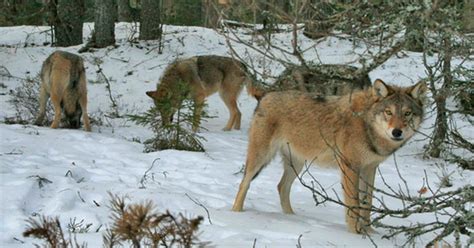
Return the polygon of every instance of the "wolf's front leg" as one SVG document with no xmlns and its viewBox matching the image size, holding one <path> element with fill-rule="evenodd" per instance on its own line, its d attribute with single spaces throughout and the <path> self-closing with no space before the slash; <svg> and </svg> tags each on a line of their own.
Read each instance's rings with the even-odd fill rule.
<svg viewBox="0 0 474 248">
<path fill-rule="evenodd" d="M 342 180 L 342 184 L 344 195 L 344 202 L 346 206 L 346 223 L 348 228 L 350 232 L 355 233 L 359 233 L 358 224 L 358 220 L 360 216 L 359 205 L 359 173 L 358 169 L 345 163 L 341 162 Z"/>
<path fill-rule="evenodd" d="M 374 184 L 376 169 L 378 165 L 368 166 L 360 170 L 359 187 L 359 203 L 361 208 L 360 213 L 360 220 L 358 230 L 363 233 L 372 232 L 370 225 L 370 214 L 372 206 L 372 202 L 373 194 Z"/>
<path fill-rule="evenodd" d="M 194 99 L 194 105 L 193 118 L 192 129 L 195 133 L 197 131 L 200 125 L 202 111 L 204 106 L 205 96 L 196 96 Z"/>
</svg>

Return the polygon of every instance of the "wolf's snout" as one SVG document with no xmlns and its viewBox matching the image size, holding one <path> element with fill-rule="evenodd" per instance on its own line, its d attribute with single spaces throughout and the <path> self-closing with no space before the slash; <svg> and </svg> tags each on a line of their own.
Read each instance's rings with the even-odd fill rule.
<svg viewBox="0 0 474 248">
<path fill-rule="evenodd" d="M 403 131 L 400 129 L 393 129 L 392 132 L 392 136 L 396 139 L 402 139 Z"/>
</svg>

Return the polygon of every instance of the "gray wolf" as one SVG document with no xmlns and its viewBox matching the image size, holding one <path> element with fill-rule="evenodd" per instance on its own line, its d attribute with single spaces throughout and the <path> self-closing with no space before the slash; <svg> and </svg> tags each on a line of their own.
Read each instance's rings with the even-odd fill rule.
<svg viewBox="0 0 474 248">
<path fill-rule="evenodd" d="M 284 161 L 284 173 L 278 185 L 281 206 L 284 212 L 289 214 L 293 213 L 289 197 L 292 184 L 306 163 L 327 166 L 339 167 L 342 173 L 342 184 L 346 209 L 346 220 L 349 231 L 356 233 L 370 232 L 370 212 L 376 167 L 409 140 L 419 127 L 423 117 L 423 105 L 427 88 L 424 81 L 410 87 L 400 87 L 388 85 L 378 78 L 371 88 L 342 96 L 316 96 L 299 91 L 274 92 L 266 94 L 261 100 L 255 111 L 249 132 L 249 142 L 244 174 L 233 207 L 233 211 L 242 211 L 245 198 L 251 182 L 264 167 L 268 164 L 279 150 Z"/>
<path fill-rule="evenodd" d="M 253 79 L 249 74 L 244 64 L 232 58 L 212 55 L 207 56 L 198 56 L 176 61 L 168 66 L 160 80 L 155 91 L 147 91 L 146 94 L 153 99 L 156 106 L 160 112 L 163 124 L 166 125 L 171 122 L 174 114 L 181 104 L 182 98 L 187 97 L 193 99 L 195 107 L 194 106 L 193 131 L 198 129 L 205 98 L 217 92 L 229 110 L 230 116 L 228 121 L 223 130 L 240 129 L 241 121 L 241 113 L 237 105 L 237 99 L 242 89 L 243 85 L 246 85 L 248 93 L 257 98 L 261 95 L 257 88 L 253 86 Z M 184 92 L 180 88 L 182 83 L 186 86 Z"/>
<path fill-rule="evenodd" d="M 54 119 L 50 128 L 58 128 L 61 120 L 61 114 L 64 112 L 68 126 L 72 128 L 79 128 L 81 114 L 84 124 L 85 131 L 91 131 L 89 118 L 87 112 L 87 84 L 83 60 L 80 56 L 70 53 L 62 51 L 54 51 L 43 63 L 40 76 L 41 78 L 41 84 L 39 100 L 40 108 L 39 113 L 34 124 L 42 125 L 45 114 L 47 101 L 50 97 L 54 110 Z"/>
<path fill-rule="evenodd" d="M 371 81 L 367 74 L 363 75 L 357 75 L 358 68 L 346 65 L 328 64 L 320 64 L 322 65 L 296 66 L 291 66 L 282 72 L 275 82 L 271 87 L 277 91 L 286 90 L 298 90 L 306 92 L 312 92 L 324 95 L 344 95 L 359 90 L 365 90 L 371 86 Z"/>
</svg>

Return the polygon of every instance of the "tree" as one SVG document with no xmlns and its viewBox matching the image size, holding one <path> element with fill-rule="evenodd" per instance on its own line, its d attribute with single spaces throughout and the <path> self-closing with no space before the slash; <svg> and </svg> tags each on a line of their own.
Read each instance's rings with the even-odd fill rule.
<svg viewBox="0 0 474 248">
<path fill-rule="evenodd" d="M 474 1 L 470 0 L 466 0 L 464 4 L 463 17 L 463 26 L 464 32 L 468 33 L 470 32 L 474 32 L 474 18 L 472 18 L 474 15 Z"/>
<path fill-rule="evenodd" d="M 84 0 L 51 0 L 48 5 L 50 12 L 50 24 L 54 26 L 54 31 L 55 45 L 63 47 L 77 45 L 83 43 L 83 29 L 83 21 L 85 9 Z"/>
<path fill-rule="evenodd" d="M 94 42 L 94 47 L 100 48 L 115 44 L 115 21 L 117 17 L 117 6 L 115 0 L 96 0 L 95 3 L 96 12 L 95 13 L 95 22 L 94 29 L 95 29 L 93 38 Z"/>
<path fill-rule="evenodd" d="M 457 1 L 434 2 L 419 20 L 423 29 L 421 35 L 424 39 L 423 61 L 428 75 L 428 80 L 433 97 L 436 114 L 436 120 L 433 133 L 431 137 L 430 143 L 426 151 L 429 156 L 437 158 L 447 158 L 454 157 L 456 162 L 466 168 L 474 169 L 472 158 L 462 159 L 450 151 L 452 148 L 469 150 L 472 154 L 474 145 L 467 139 L 462 138 L 456 128 L 456 121 L 451 117 L 458 112 L 469 118 L 473 116 L 472 108 L 463 112 L 462 106 L 454 110 L 447 105 L 449 97 L 455 97 L 461 92 L 471 85 L 474 74 L 472 70 L 466 62 L 472 61 L 472 38 L 463 34 L 463 14 L 467 5 Z M 429 62 L 429 56 L 437 55 L 435 62 Z M 462 61 L 461 63 L 454 63 L 455 60 Z M 439 25 L 442 21 L 443 25 Z"/>
<path fill-rule="evenodd" d="M 163 124 L 161 115 L 159 109 L 171 109 L 171 98 L 166 98 L 159 108 L 155 106 L 151 108 L 146 112 L 140 115 L 129 115 L 129 119 L 140 125 L 146 126 L 150 126 L 155 133 L 155 137 L 149 139 L 144 141 L 145 148 L 144 152 L 154 152 L 160 150 L 171 149 L 192 151 L 205 152 L 204 147 L 202 143 L 203 137 L 194 132 L 189 131 L 187 127 L 194 126 L 200 126 L 200 123 L 196 123 L 194 115 L 197 109 L 204 109 L 203 106 L 197 106 L 194 101 L 186 97 L 185 92 L 189 92 L 189 86 L 181 81 L 176 82 L 177 87 L 175 90 L 182 93 L 177 95 L 182 97 L 179 99 L 175 99 L 181 104 L 177 109 L 176 116 L 169 124 Z M 209 118 L 208 114 L 204 111 L 199 114 L 204 118 Z"/>
<path fill-rule="evenodd" d="M 140 40 L 155 40 L 161 38 L 162 30 L 160 14 L 161 14 L 160 7 L 160 0 L 142 0 L 141 2 L 140 25 L 140 29 L 139 27 L 140 32 L 139 37 Z"/>
<path fill-rule="evenodd" d="M 215 0 L 203 0 L 203 25 L 206 27 L 217 28 L 219 25 L 219 13 L 220 9 L 224 9 L 229 6 L 229 0 L 221 0 L 219 1 Z"/>
<path fill-rule="evenodd" d="M 40 1 L 30 0 L 24 0 L 20 1 L 16 0 L 4 0 L 0 2 L 0 26 L 21 25 L 41 25 L 43 20 L 43 13 L 44 15 L 43 5 Z"/>
<path fill-rule="evenodd" d="M 165 23 L 176 25 L 194 26 L 198 26 L 202 25 L 204 20 L 203 15 L 203 2 L 194 0 L 163 0 L 163 10 L 165 14 Z"/>
<path fill-rule="evenodd" d="M 118 21 L 120 21 L 129 22 L 133 20 L 132 15 L 132 8 L 130 7 L 129 0 L 117 0 L 118 14 Z"/>
</svg>

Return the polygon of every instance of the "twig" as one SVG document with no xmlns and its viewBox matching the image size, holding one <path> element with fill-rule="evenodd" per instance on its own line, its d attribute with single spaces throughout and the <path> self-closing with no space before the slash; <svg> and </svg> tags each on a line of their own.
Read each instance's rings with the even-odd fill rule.
<svg viewBox="0 0 474 248">
<path fill-rule="evenodd" d="M 82 197 L 79 190 L 78 192 L 77 190 L 77 194 L 80 200 L 84 203 L 86 202 Z"/>
<path fill-rule="evenodd" d="M 302 248 L 301 241 L 301 239 L 303 235 L 301 234 L 300 234 L 297 240 L 297 244 L 296 247 L 298 248 Z"/>
<path fill-rule="evenodd" d="M 210 214 L 208 210 L 202 203 L 195 199 L 194 199 L 186 193 L 185 194 L 186 196 L 197 205 L 201 207 L 206 211 L 208 220 L 211 225 L 212 225 L 212 220 L 211 222 Z"/>
<path fill-rule="evenodd" d="M 97 64 L 98 70 L 97 72 L 101 74 L 104 79 L 106 84 L 106 88 L 108 92 L 108 95 L 111 102 L 111 106 L 113 110 L 112 115 L 114 117 L 120 117 L 119 111 L 118 110 L 118 106 L 116 102 L 116 101 L 112 95 L 111 89 L 111 85 L 109 80 L 105 74 L 104 74 L 100 64 Z"/>
<path fill-rule="evenodd" d="M 18 151 L 15 147 L 12 151 L 2 154 L 3 155 L 23 155 L 23 151 L 19 150 Z"/>
<path fill-rule="evenodd" d="M 140 178 L 140 182 L 141 186 L 138 188 L 143 189 L 147 188 L 146 187 L 145 184 L 147 180 L 148 176 L 148 173 L 154 168 L 155 164 L 159 159 L 160 158 L 156 158 L 152 163 L 152 164 L 144 173 L 141 179 Z M 166 178 L 166 174 L 164 174 L 165 176 Z"/>
<path fill-rule="evenodd" d="M 49 184 L 54 183 L 48 179 L 44 177 L 38 176 L 40 175 L 36 175 L 34 176 L 30 176 L 26 178 L 36 178 L 38 183 L 39 188 L 43 188 L 45 184 Z"/>
</svg>

